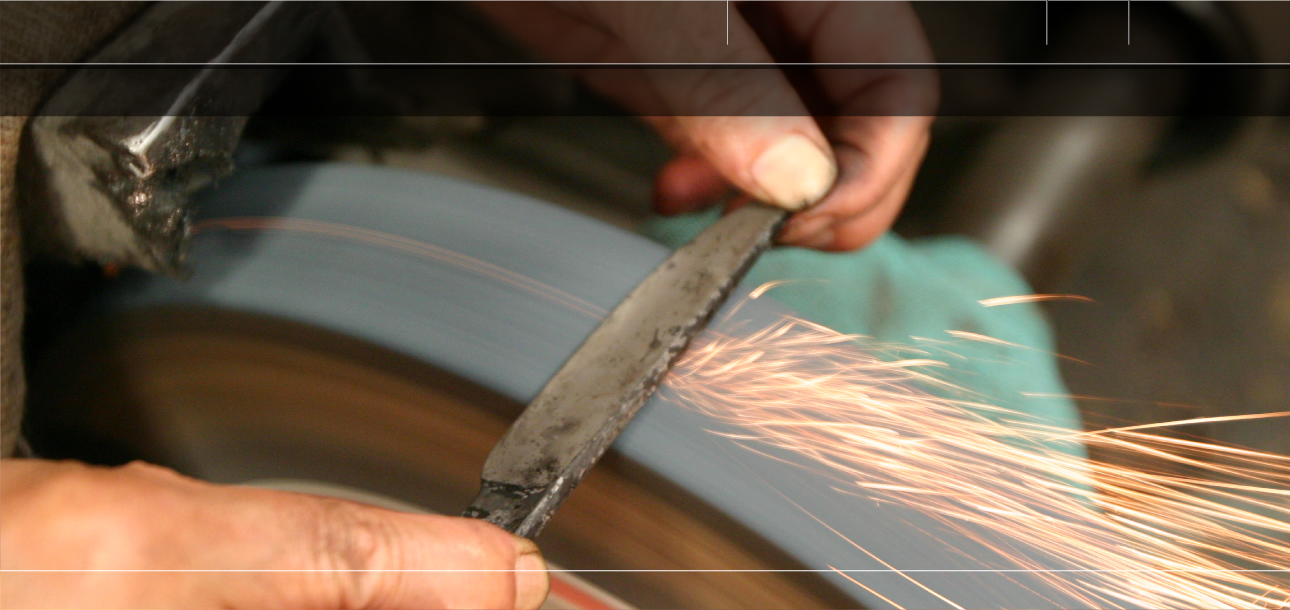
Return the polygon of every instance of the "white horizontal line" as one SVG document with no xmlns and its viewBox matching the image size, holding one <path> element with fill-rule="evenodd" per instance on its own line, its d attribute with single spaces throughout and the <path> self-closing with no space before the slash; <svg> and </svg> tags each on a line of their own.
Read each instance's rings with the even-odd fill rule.
<svg viewBox="0 0 1290 610">
<path fill-rule="evenodd" d="M 1139 573 L 1290 573 L 1288 569 L 1162 569 L 1158 570 L 1146 569 L 1101 570 L 1091 569 L 915 569 L 906 570 L 886 569 L 571 569 L 562 568 L 545 570 L 467 569 L 0 569 L 0 573 L 59 573 L 66 572 L 87 573 L 112 572 L 129 573 L 164 573 L 275 572 L 299 573 L 308 572 L 344 572 L 477 573 L 512 572 L 591 573 L 829 573 L 833 572 L 854 573 Z"/>
</svg>

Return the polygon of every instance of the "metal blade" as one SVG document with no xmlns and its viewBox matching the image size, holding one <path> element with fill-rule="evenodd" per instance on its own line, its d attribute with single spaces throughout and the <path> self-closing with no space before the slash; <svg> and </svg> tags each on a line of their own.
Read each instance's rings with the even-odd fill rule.
<svg viewBox="0 0 1290 610">
<path fill-rule="evenodd" d="M 519 417 L 491 453 L 484 466 L 481 492 L 464 515 L 489 521 L 522 537 L 534 537 L 567 495 L 605 451 L 657 387 L 662 378 L 722 304 L 761 252 L 768 248 L 788 214 L 777 208 L 753 203 L 725 216 L 665 261 L 636 287 L 583 343 Z"/>
</svg>

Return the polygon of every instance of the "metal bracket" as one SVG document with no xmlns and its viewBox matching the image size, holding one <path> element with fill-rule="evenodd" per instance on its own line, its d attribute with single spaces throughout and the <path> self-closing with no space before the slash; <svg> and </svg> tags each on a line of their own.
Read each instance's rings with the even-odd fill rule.
<svg viewBox="0 0 1290 610">
<path fill-rule="evenodd" d="M 190 194 L 232 171 L 232 155 L 249 117 L 275 87 L 285 69 L 267 64 L 297 59 L 314 39 L 325 2 L 160 2 L 150 7 L 105 47 L 69 75 L 32 120 L 30 133 L 38 179 L 35 194 L 46 199 L 38 206 L 72 252 L 102 262 L 132 264 L 173 273 L 181 271 L 192 206 Z"/>
</svg>

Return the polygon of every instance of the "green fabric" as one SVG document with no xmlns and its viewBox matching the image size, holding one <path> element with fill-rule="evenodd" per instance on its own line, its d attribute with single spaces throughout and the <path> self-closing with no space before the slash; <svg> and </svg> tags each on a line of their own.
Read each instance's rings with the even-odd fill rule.
<svg viewBox="0 0 1290 610">
<path fill-rule="evenodd" d="M 779 280 L 798 280 L 774 288 L 768 295 L 797 311 L 805 318 L 843 333 L 870 336 L 878 341 L 919 346 L 938 345 L 918 338 L 950 342 L 946 349 L 966 357 L 945 359 L 952 367 L 948 380 L 981 396 L 990 403 L 1026 413 L 1048 424 L 1079 431 L 1081 425 L 1077 408 L 1069 399 L 1027 396 L 1022 393 L 1063 396 L 1067 393 L 1058 370 L 1050 328 L 1039 307 L 1029 303 L 986 308 L 978 302 L 983 299 L 1032 293 L 1025 281 L 968 238 L 941 237 L 908 241 L 889 233 L 865 250 L 847 253 L 827 253 L 784 246 L 765 253 L 748 274 L 748 282 L 757 284 Z M 643 229 L 645 235 L 673 248 L 685 244 L 718 217 L 716 211 L 679 217 L 651 219 Z M 964 331 L 1006 341 L 1026 348 L 963 340 L 947 334 L 947 330 Z M 1082 454 L 1080 447 L 1066 444 L 1073 451 Z"/>
</svg>

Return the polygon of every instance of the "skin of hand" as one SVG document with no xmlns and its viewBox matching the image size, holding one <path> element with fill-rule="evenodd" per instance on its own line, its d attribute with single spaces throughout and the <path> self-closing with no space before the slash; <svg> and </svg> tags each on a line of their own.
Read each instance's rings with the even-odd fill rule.
<svg viewBox="0 0 1290 610">
<path fill-rule="evenodd" d="M 904 203 L 926 149 L 938 93 L 935 72 L 924 68 L 805 68 L 786 72 L 772 68 L 750 69 L 711 67 L 684 69 L 580 69 L 583 79 L 594 89 L 646 117 L 680 152 L 659 174 L 655 187 L 656 209 L 665 214 L 688 212 L 720 202 L 732 185 L 746 195 L 732 205 L 754 198 L 798 211 L 780 236 L 782 243 L 825 250 L 845 251 L 864 247 L 888 229 Z M 766 63 L 778 61 L 841 63 L 929 63 L 932 55 L 913 9 L 906 2 L 739 1 L 729 13 L 729 45 L 725 40 L 725 2 L 486 2 L 475 5 L 518 39 L 553 61 L 572 63 Z"/>
<path fill-rule="evenodd" d="M 548 584 L 544 561 L 534 544 L 479 520 L 402 513 L 335 499 L 197 481 L 163 468 L 138 462 L 113 468 L 41 460 L 7 459 L 0 462 L 0 565 L 4 570 L 66 570 L 70 571 L 0 573 L 0 607 L 192 608 L 537 608 L 546 597 Z M 388 570 L 483 570 L 413 572 Z M 83 570 L 161 570 L 152 572 Z"/>
</svg>

